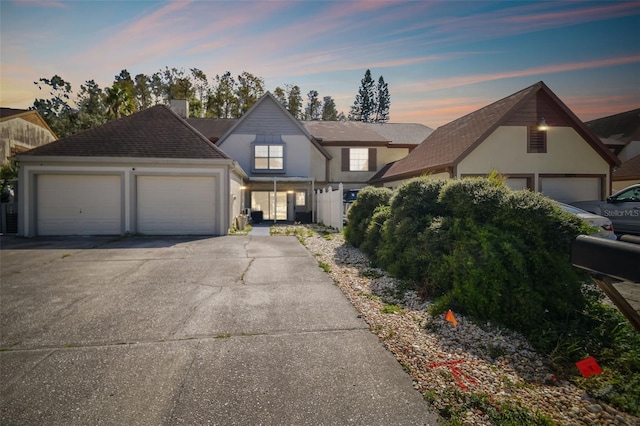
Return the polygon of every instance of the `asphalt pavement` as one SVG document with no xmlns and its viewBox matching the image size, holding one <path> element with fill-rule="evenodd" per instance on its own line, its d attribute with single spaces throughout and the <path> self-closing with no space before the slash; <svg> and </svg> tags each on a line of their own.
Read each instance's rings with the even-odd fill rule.
<svg viewBox="0 0 640 426">
<path fill-rule="evenodd" d="M 207 238 L 70 238 L 24 239 L 2 236 L 0 247 L 0 425 L 165 425 L 186 424 L 243 425 L 393 425 L 437 424 L 439 418 L 412 385 L 411 379 L 371 332 L 350 303 L 295 237 L 248 236 Z"/>
</svg>

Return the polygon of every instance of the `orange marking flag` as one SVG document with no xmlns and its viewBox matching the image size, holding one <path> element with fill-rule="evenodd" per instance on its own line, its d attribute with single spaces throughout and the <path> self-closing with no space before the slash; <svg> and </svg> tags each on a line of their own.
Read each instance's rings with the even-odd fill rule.
<svg viewBox="0 0 640 426">
<path fill-rule="evenodd" d="M 452 311 L 450 310 L 448 310 L 445 317 L 446 321 L 447 321 L 453 324 L 454 328 L 455 326 L 456 328 L 458 323 Z"/>
<path fill-rule="evenodd" d="M 588 377 L 592 375 L 601 374 L 602 370 L 594 358 L 590 356 L 580 361 L 576 362 L 576 365 L 584 377 Z"/>
</svg>

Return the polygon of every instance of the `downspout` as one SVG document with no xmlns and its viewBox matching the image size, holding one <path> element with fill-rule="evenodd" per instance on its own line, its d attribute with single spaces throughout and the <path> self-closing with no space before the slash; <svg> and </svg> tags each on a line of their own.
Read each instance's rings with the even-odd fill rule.
<svg viewBox="0 0 640 426">
<path fill-rule="evenodd" d="M 278 178 L 274 177 L 274 205 L 273 220 L 275 225 L 277 222 L 277 185 L 276 183 L 277 179 Z"/>
</svg>

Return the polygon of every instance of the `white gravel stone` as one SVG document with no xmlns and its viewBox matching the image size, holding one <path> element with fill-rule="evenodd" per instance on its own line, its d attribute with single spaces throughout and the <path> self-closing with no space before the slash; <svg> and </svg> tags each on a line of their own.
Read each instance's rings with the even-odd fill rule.
<svg viewBox="0 0 640 426">
<path fill-rule="evenodd" d="M 366 256 L 357 249 L 345 244 L 342 234 L 334 233 L 324 237 L 317 234 L 309 237 L 305 227 L 300 226 L 303 243 L 316 258 L 330 267 L 329 275 L 355 307 L 374 333 L 414 380 L 414 387 L 424 394 L 436 395 L 434 402 L 436 408 L 452 407 L 457 403 L 451 398 L 452 390 L 490 395 L 494 404 L 516 403 L 532 412 L 538 412 L 560 425 L 593 424 L 640 425 L 640 419 L 621 412 L 590 396 L 569 382 L 552 380 L 552 373 L 546 366 L 548 361 L 536 353 L 522 335 L 487 323 L 480 327 L 454 311 L 458 326 L 454 327 L 441 316 L 433 317 L 427 311 L 430 302 L 422 300 L 414 291 L 400 292 L 395 279 L 386 275 L 384 271 L 371 267 Z M 465 425 L 490 425 L 489 419 L 480 410 L 470 410 L 465 413 L 463 421 Z M 402 311 L 395 314 L 384 314 L 381 310 L 387 303 L 402 306 Z M 600 417 L 604 414 L 608 414 L 606 419 Z"/>
</svg>

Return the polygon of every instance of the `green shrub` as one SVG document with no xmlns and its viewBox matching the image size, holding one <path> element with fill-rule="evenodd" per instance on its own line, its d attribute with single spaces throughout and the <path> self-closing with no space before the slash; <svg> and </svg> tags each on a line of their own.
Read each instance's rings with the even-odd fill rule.
<svg viewBox="0 0 640 426">
<path fill-rule="evenodd" d="M 438 246 L 431 247 L 431 232 L 427 231 L 431 226 L 434 217 L 440 216 L 446 212 L 438 202 L 438 198 L 441 188 L 445 185 L 446 181 L 422 177 L 410 181 L 398 188 L 391 200 L 391 215 L 383 227 L 382 236 L 375 255 L 377 262 L 388 270 L 394 276 L 419 282 L 424 281 L 426 269 L 434 252 L 438 252 Z"/>
<path fill-rule="evenodd" d="M 363 242 L 367 228 L 375 210 L 379 206 L 388 205 L 392 194 L 392 189 L 368 186 L 364 188 L 358 193 L 358 197 L 348 212 L 348 223 L 344 230 L 345 240 L 355 247 L 359 247 Z"/>
<path fill-rule="evenodd" d="M 378 245 L 381 240 L 384 226 L 391 214 L 390 206 L 386 205 L 384 206 L 379 206 L 375 209 L 366 231 L 360 248 L 362 252 L 368 255 L 372 265 L 377 266 L 377 257 L 376 253 L 378 248 Z"/>
<path fill-rule="evenodd" d="M 502 184 L 483 178 L 463 178 L 449 181 L 441 190 L 438 201 L 453 217 L 460 218 L 467 218 L 482 223 L 492 221 L 504 199 L 511 190 Z"/>
</svg>

